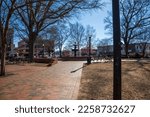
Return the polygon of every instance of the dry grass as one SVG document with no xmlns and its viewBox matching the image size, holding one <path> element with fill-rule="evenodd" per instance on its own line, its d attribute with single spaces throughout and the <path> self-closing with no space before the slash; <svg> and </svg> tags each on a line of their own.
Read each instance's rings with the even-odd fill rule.
<svg viewBox="0 0 150 117">
<path fill-rule="evenodd" d="M 84 67 L 81 80 L 80 88 L 79 92 L 78 99 L 97 99 L 101 100 L 106 99 L 113 99 L 113 91 L 112 93 L 113 87 L 113 63 L 94 63 L 85 67 Z M 139 61 L 133 62 L 129 61 L 127 62 L 122 62 L 122 99 L 134 100 L 139 99 L 139 100 L 146 99 L 150 99 L 150 62 L 146 61 Z"/>
</svg>

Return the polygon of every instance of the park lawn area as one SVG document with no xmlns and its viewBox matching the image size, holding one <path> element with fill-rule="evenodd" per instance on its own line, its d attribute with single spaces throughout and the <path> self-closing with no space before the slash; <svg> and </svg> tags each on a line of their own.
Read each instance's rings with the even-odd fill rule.
<svg viewBox="0 0 150 117">
<path fill-rule="evenodd" d="M 113 98 L 113 63 L 111 62 L 107 62 L 109 63 L 93 63 L 83 68 L 82 75 L 80 83 L 80 86 L 79 90 L 78 99 L 82 100 L 86 99 L 84 100 L 112 100 Z M 122 99 L 125 100 L 150 100 L 150 61 L 126 61 L 122 62 Z"/>
</svg>

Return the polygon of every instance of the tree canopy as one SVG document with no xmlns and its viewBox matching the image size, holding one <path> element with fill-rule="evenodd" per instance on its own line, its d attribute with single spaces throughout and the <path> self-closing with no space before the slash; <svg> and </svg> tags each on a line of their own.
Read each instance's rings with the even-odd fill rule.
<svg viewBox="0 0 150 117">
<path fill-rule="evenodd" d="M 126 57 L 128 54 L 128 45 L 134 40 L 144 33 L 146 33 L 147 28 L 150 24 L 150 11 L 149 13 L 150 4 L 149 0 L 142 0 L 144 1 L 138 0 L 121 0 L 120 3 L 120 16 L 121 22 L 120 20 L 121 28 L 121 38 L 123 42 L 125 45 Z M 108 17 L 106 17 L 104 21 L 106 24 L 105 29 L 109 31 L 110 34 L 112 31 L 112 17 L 111 12 L 109 12 Z"/>
</svg>

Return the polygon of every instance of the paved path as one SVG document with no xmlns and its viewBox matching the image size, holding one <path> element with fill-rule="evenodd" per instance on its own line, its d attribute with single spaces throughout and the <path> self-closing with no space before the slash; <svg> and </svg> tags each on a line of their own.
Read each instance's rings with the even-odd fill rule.
<svg viewBox="0 0 150 117">
<path fill-rule="evenodd" d="M 137 61 L 142 62 L 146 62 L 150 61 L 150 59 L 121 59 L 122 62 L 128 61 L 129 62 L 133 62 Z M 109 62 L 113 62 L 113 59 L 108 60 L 106 59 L 98 59 L 100 60 L 95 60 L 91 62 L 98 62 L 102 63 Z"/>
<path fill-rule="evenodd" d="M 0 78 L 0 99 L 57 99 L 55 100 L 77 99 L 77 97 L 80 81 L 83 63 L 84 62 L 75 62 L 71 61 L 73 62 L 60 62 L 56 64 L 51 67 L 36 67 L 25 65 L 26 66 L 21 66 L 13 65 L 8 67 L 6 71 L 10 74 L 6 77 L 2 78 Z"/>
</svg>

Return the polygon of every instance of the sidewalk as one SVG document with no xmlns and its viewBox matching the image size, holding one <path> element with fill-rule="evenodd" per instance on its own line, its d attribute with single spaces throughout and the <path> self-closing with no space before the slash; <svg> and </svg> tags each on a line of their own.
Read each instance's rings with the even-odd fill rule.
<svg viewBox="0 0 150 117">
<path fill-rule="evenodd" d="M 8 74 L 7 76 L 3 78 L 1 76 L 0 81 L 0 99 L 45 99 L 64 100 L 77 99 L 78 92 L 80 81 L 81 76 L 82 68 L 84 62 L 80 61 L 76 62 L 75 61 L 71 61 L 69 62 L 59 62 L 51 67 L 42 66 L 24 65 L 25 66 L 17 65 L 8 65 L 6 66 L 6 70 Z"/>
<path fill-rule="evenodd" d="M 129 61 L 132 62 L 138 61 L 143 62 L 145 62 L 150 61 L 150 59 L 149 58 L 145 59 L 140 59 L 136 58 L 138 59 L 131 58 L 127 59 L 128 58 L 122 58 L 121 61 L 124 62 L 128 61 L 129 63 Z M 113 62 L 115 60 L 111 59 L 110 60 L 104 59 L 98 59 L 100 60 L 95 60 L 91 62 L 95 62 L 98 63 L 96 62 L 102 63 L 109 62 Z"/>
</svg>

